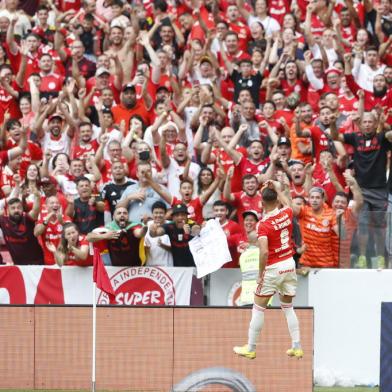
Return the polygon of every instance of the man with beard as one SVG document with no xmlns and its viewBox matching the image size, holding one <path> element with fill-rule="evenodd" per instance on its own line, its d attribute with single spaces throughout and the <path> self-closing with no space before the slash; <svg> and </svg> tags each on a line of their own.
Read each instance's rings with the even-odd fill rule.
<svg viewBox="0 0 392 392">
<path fill-rule="evenodd" d="M 127 178 L 126 175 L 123 163 L 119 160 L 112 162 L 112 173 L 113 181 L 104 184 L 101 194 L 102 198 L 108 206 L 110 210 L 110 215 L 112 216 L 114 212 L 116 206 L 126 188 L 137 183 Z"/>
<path fill-rule="evenodd" d="M 140 161 L 137 166 L 137 173 L 138 183 L 128 186 L 124 191 L 117 205 L 128 209 L 129 216 L 129 220 L 133 222 L 138 222 L 142 221 L 143 217 L 151 214 L 151 210 L 154 203 L 161 200 L 160 196 L 150 187 L 148 179 L 152 177 L 152 168 L 150 163 L 146 161 Z"/>
<path fill-rule="evenodd" d="M 23 212 L 23 205 L 21 200 L 17 198 L 13 198 L 8 201 L 8 215 L 0 216 L 0 227 L 3 233 L 7 248 L 15 265 L 40 264 L 44 264 L 44 258 L 41 246 L 39 244 L 37 239 L 34 235 L 34 228 L 40 209 L 40 196 L 39 192 L 36 192 L 32 210 L 28 213 Z"/>
<path fill-rule="evenodd" d="M 65 119 L 69 124 L 66 131 L 63 131 L 64 125 L 64 114 L 67 110 L 63 108 L 64 112 L 62 113 L 55 113 L 50 116 L 48 120 L 48 130 L 45 132 L 42 126 L 45 116 L 40 116 L 36 121 L 33 127 L 32 132 L 36 134 L 39 141 L 42 147 L 42 150 L 46 152 L 50 151 L 53 156 L 62 153 L 69 155 L 72 138 L 74 137 L 74 130 L 73 125 L 68 122 L 72 121 L 68 113 Z"/>
<path fill-rule="evenodd" d="M 99 145 L 98 141 L 95 139 L 93 139 L 93 130 L 92 125 L 89 121 L 84 121 L 79 124 L 79 134 L 80 136 L 79 141 L 73 150 L 72 158 L 86 159 L 90 155 L 95 155 L 98 149 Z"/>
<path fill-rule="evenodd" d="M 98 227 L 103 225 L 104 221 L 104 216 L 103 214 L 105 205 L 99 196 L 97 197 L 92 194 L 92 188 L 90 180 L 85 177 L 80 177 L 77 181 L 77 190 L 80 197 L 75 199 L 73 203 L 68 199 L 69 203 L 66 210 L 66 214 L 73 219 L 73 221 L 77 226 L 81 234 L 86 234 Z"/>
<path fill-rule="evenodd" d="M 56 196 L 51 196 L 46 199 L 46 213 L 41 212 L 40 217 L 34 229 L 34 235 L 41 240 L 40 241 L 44 254 L 44 261 L 46 265 L 52 265 L 56 263 L 54 255 L 47 246 L 52 244 L 57 248 L 59 246 L 64 223 L 71 222 L 71 219 L 63 213 L 59 200 Z"/>
<path fill-rule="evenodd" d="M 131 117 L 135 115 L 139 115 L 143 120 L 147 124 L 149 124 L 149 115 L 147 107 L 149 107 L 150 102 L 149 99 L 146 102 L 146 88 L 143 88 L 143 101 L 138 100 L 137 98 L 135 85 L 131 84 L 126 84 L 123 88 L 120 98 L 120 104 L 112 108 L 112 112 L 114 117 L 114 122 L 119 125 L 123 119 L 125 122 L 126 132 L 128 132 Z"/>
<path fill-rule="evenodd" d="M 141 266 L 144 261 L 144 254 L 140 250 L 140 239 L 147 233 L 147 227 L 139 223 L 128 221 L 128 212 L 126 208 L 120 206 L 116 206 L 113 216 L 113 221 L 109 223 L 103 228 L 98 228 L 87 235 L 87 240 L 94 243 L 95 242 L 105 240 L 106 242 L 106 247 L 109 252 L 112 266 Z"/>
<path fill-rule="evenodd" d="M 364 101 L 365 105 L 364 107 L 366 111 L 371 111 L 375 106 L 380 106 L 384 109 L 388 109 L 392 108 L 392 89 L 388 88 L 387 81 L 386 77 L 382 74 L 379 74 L 374 77 L 373 82 L 373 92 L 368 91 L 364 89 Z M 345 73 L 348 86 L 354 94 L 357 94 L 360 89 L 361 89 L 354 79 L 351 68 L 351 55 L 346 53 L 344 57 L 345 63 Z"/>
<path fill-rule="evenodd" d="M 387 84 L 387 88 L 390 89 L 392 86 L 392 66 L 388 66 L 384 69 L 384 73 L 383 73 L 386 79 Z M 392 37 L 390 37 L 391 42 L 392 41 Z"/>
<path fill-rule="evenodd" d="M 387 166 L 387 155 L 392 145 L 392 131 L 386 131 L 382 122 L 377 126 L 377 120 L 372 112 L 365 112 L 360 123 L 361 132 L 346 134 L 339 134 L 335 126 L 331 125 L 331 133 L 332 139 L 354 146 L 354 154 L 353 158 L 356 177 L 364 198 L 364 206 L 359 217 L 359 235 L 360 255 L 358 261 L 359 266 L 367 267 L 366 250 L 367 244 L 369 237 L 369 231 L 373 231 L 376 246 L 375 251 L 377 256 L 379 268 L 384 268 L 385 264 L 384 252 L 385 242 L 385 214 L 387 210 L 388 196 L 388 190 L 385 171 Z M 376 132 L 378 127 L 381 132 Z"/>
<path fill-rule="evenodd" d="M 355 80 L 360 87 L 366 91 L 371 92 L 373 88 L 373 81 L 376 75 L 382 75 L 386 64 L 380 64 L 380 60 L 377 48 L 374 46 L 368 46 L 364 52 L 356 50 L 353 51 L 355 56 L 353 64 L 352 74 Z M 349 58 L 348 54 L 344 55 Z M 364 56 L 364 62 L 362 60 Z M 351 62 L 351 56 L 350 59 Z"/>
</svg>

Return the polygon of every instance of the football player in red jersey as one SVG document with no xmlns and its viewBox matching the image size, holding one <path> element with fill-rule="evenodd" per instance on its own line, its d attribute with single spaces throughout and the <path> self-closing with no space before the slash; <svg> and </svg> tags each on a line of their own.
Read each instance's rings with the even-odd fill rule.
<svg viewBox="0 0 392 392">
<path fill-rule="evenodd" d="M 292 232 L 293 226 L 293 210 L 289 207 L 291 200 L 282 192 L 280 183 L 268 181 L 263 188 L 262 193 L 264 215 L 257 227 L 258 240 L 260 252 L 259 261 L 259 275 L 258 284 L 255 294 L 252 316 L 249 328 L 248 344 L 240 347 L 234 347 L 234 353 L 253 360 L 256 356 L 256 341 L 264 323 L 264 312 L 271 297 L 278 291 L 280 296 L 281 306 L 286 318 L 293 346 L 286 352 L 290 357 L 303 358 L 303 352 L 300 343 L 300 336 L 299 323 L 292 305 L 292 299 L 296 293 L 297 280 L 295 262 L 293 258 Z"/>
</svg>

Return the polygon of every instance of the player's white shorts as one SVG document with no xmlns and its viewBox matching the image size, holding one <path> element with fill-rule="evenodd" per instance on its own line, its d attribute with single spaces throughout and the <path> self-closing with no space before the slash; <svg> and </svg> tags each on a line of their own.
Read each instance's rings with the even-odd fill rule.
<svg viewBox="0 0 392 392">
<path fill-rule="evenodd" d="M 296 268 L 294 259 L 290 257 L 290 259 L 268 266 L 265 269 L 262 281 L 256 288 L 255 295 L 262 297 L 266 297 L 274 295 L 277 292 L 282 295 L 290 296 L 294 297 L 296 295 L 297 281 Z"/>
</svg>

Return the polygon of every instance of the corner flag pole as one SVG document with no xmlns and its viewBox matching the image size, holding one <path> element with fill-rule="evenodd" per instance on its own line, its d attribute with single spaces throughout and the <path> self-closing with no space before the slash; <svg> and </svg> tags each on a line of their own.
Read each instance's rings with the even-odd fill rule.
<svg viewBox="0 0 392 392">
<path fill-rule="evenodd" d="M 93 282 L 93 331 L 92 352 L 92 383 L 91 388 L 92 392 L 96 392 L 96 282 Z"/>
</svg>

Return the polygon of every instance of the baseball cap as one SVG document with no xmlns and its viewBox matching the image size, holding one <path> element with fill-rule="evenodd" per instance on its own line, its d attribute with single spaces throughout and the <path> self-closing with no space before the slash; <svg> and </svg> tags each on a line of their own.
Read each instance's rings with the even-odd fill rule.
<svg viewBox="0 0 392 392">
<path fill-rule="evenodd" d="M 48 120 L 49 122 L 55 118 L 60 118 L 62 121 L 64 118 L 64 116 L 60 113 L 53 113 L 53 114 L 49 116 Z"/>
<path fill-rule="evenodd" d="M 286 145 L 290 147 L 291 146 L 291 142 L 290 141 L 287 137 L 283 136 L 279 137 L 277 144 L 278 146 L 282 145 Z"/>
<path fill-rule="evenodd" d="M 105 73 L 110 75 L 110 71 L 107 68 L 103 67 L 99 67 L 96 71 L 95 76 L 100 76 L 104 74 L 105 74 Z"/>
<path fill-rule="evenodd" d="M 134 91 L 136 91 L 135 86 L 135 85 L 129 83 L 129 84 L 124 85 L 122 89 L 122 92 L 124 92 L 129 89 L 130 89 Z"/>
<path fill-rule="evenodd" d="M 173 207 L 172 212 L 173 215 L 179 213 L 184 213 L 188 214 L 187 206 L 186 205 L 181 203 L 182 204 L 177 204 Z"/>
<path fill-rule="evenodd" d="M 257 211 L 253 210 L 247 210 L 242 213 L 242 217 L 245 218 L 250 215 L 254 216 L 257 219 L 255 220 L 259 220 L 259 213 L 258 215 Z"/>
</svg>

